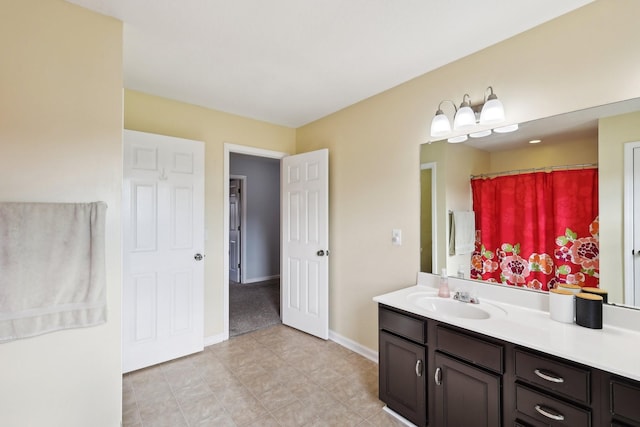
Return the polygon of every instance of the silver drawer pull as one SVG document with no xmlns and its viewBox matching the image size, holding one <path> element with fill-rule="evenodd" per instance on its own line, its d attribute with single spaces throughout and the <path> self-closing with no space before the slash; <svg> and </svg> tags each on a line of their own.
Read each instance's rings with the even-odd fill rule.
<svg viewBox="0 0 640 427">
<path fill-rule="evenodd" d="M 434 380 L 436 384 L 436 385 L 440 386 L 442 383 L 442 375 L 441 377 L 442 371 L 440 367 L 438 367 L 435 371 L 434 376 Z"/>
<path fill-rule="evenodd" d="M 422 375 L 422 362 L 421 360 L 417 360 L 415 368 L 416 375 L 419 377 L 423 376 Z"/>
<path fill-rule="evenodd" d="M 562 414 L 549 409 L 550 408 L 544 408 L 540 405 L 536 405 L 535 410 L 542 415 L 550 419 L 552 419 L 558 421 L 563 421 L 565 418 Z"/>
<path fill-rule="evenodd" d="M 565 380 L 561 377 L 556 376 L 547 372 L 542 371 L 538 369 L 535 369 L 534 372 L 537 376 L 545 380 L 556 383 L 563 383 Z"/>
</svg>

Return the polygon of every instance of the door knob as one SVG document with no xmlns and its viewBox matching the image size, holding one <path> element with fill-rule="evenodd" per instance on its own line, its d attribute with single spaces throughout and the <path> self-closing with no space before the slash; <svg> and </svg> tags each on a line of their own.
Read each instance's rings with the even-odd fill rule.
<svg viewBox="0 0 640 427">
<path fill-rule="evenodd" d="M 323 256 L 325 255 L 325 251 L 324 250 L 320 250 L 318 251 L 317 252 L 317 256 Z"/>
<path fill-rule="evenodd" d="M 203 259 L 203 255 L 199 253 L 197 253 L 194 255 L 194 259 L 197 261 L 201 261 Z"/>
</svg>

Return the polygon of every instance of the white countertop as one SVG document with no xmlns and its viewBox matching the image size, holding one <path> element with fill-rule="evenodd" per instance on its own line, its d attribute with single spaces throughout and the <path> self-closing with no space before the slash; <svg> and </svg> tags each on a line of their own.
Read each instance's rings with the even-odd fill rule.
<svg viewBox="0 0 640 427">
<path fill-rule="evenodd" d="M 548 296 L 542 293 L 530 292 L 519 289 L 507 289 L 467 280 L 448 278 L 452 296 L 456 289 L 471 290 L 481 299 L 478 307 L 486 306 L 491 311 L 498 314 L 486 319 L 469 319 L 450 316 L 421 308 L 415 304 L 409 295 L 420 292 L 426 295 L 437 292 L 437 276 L 420 273 L 417 285 L 372 298 L 376 302 L 502 340 L 506 341 L 629 378 L 640 381 L 640 332 L 637 328 L 640 323 L 640 310 L 607 306 L 603 310 L 603 329 L 591 329 L 572 324 L 561 323 L 550 319 L 548 311 Z M 624 328 L 619 325 L 634 325 L 636 329 Z"/>
</svg>

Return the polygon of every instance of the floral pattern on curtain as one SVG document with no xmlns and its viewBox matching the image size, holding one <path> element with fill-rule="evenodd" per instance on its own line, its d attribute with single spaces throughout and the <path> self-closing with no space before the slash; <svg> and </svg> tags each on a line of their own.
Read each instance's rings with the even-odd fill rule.
<svg viewBox="0 0 640 427">
<path fill-rule="evenodd" d="M 472 256 L 471 278 L 548 291 L 561 283 L 577 284 L 581 286 L 599 287 L 599 233 L 598 210 L 598 180 L 597 169 L 581 169 L 502 176 L 489 179 L 477 178 L 471 181 L 476 222 L 476 249 Z"/>
</svg>

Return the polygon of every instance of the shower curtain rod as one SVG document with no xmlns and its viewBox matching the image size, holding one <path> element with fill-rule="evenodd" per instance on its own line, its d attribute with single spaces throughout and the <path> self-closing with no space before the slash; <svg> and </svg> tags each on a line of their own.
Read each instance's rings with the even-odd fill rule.
<svg viewBox="0 0 640 427">
<path fill-rule="evenodd" d="M 476 175 L 470 175 L 470 179 L 484 178 L 495 177 L 503 175 L 513 175 L 525 173 L 537 172 L 546 171 L 563 170 L 576 169 L 597 168 L 599 164 L 595 163 L 585 163 L 583 164 L 566 165 L 558 166 L 549 166 L 537 168 L 520 169 L 507 171 L 495 172 Z"/>
</svg>

